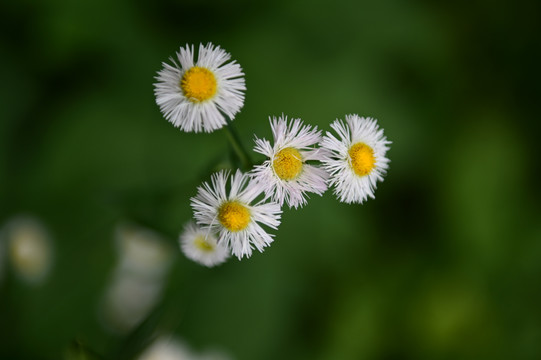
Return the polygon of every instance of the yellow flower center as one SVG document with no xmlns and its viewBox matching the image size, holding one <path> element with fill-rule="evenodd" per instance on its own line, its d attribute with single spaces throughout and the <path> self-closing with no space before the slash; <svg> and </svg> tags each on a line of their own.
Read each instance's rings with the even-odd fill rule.
<svg viewBox="0 0 541 360">
<path fill-rule="evenodd" d="M 351 159 L 351 165 L 355 173 L 359 176 L 365 176 L 369 174 L 375 167 L 376 160 L 375 158 L 373 149 L 365 143 L 357 143 L 350 147 L 349 151 L 349 155 Z"/>
<path fill-rule="evenodd" d="M 288 147 L 281 150 L 274 156 L 273 164 L 274 170 L 278 177 L 284 180 L 291 180 L 297 177 L 301 173 L 303 165 L 302 157 L 298 150 L 292 147 Z"/>
<path fill-rule="evenodd" d="M 207 252 L 212 252 L 214 249 L 214 245 L 213 245 L 206 240 L 205 237 L 201 236 L 198 236 L 194 241 L 194 245 L 199 249 L 202 251 Z"/>
<path fill-rule="evenodd" d="M 217 90 L 217 82 L 215 76 L 210 70 L 201 67 L 195 66 L 186 71 L 183 76 L 180 83 L 181 88 L 185 96 L 192 102 L 201 102 L 209 99 L 213 97 Z"/>
<path fill-rule="evenodd" d="M 230 231 L 235 232 L 240 231 L 246 228 L 250 222 L 251 218 L 249 209 L 245 206 L 236 201 L 228 201 L 221 205 L 218 211 L 218 218 L 220 222 L 224 227 Z"/>
</svg>

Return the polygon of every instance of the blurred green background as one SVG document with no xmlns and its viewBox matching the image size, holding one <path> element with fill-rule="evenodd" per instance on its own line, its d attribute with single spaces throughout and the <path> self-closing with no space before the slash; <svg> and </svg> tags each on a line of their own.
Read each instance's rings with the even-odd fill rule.
<svg viewBox="0 0 541 360">
<path fill-rule="evenodd" d="M 541 7 L 539 1 L 331 1 L 115 1 L 19 0 L 0 3 L 1 52 L 0 63 L 0 227 L 23 215 L 39 221 L 49 237 L 53 255 L 49 273 L 38 283 L 26 282 L 14 272 L 5 235 L 0 265 L 0 359 L 82 359 L 97 354 L 106 359 L 130 358 L 158 332 L 175 334 L 197 352 L 214 345 L 235 359 L 541 359 L 541 233 L 539 144 Z M 181 45 L 217 43 L 231 53 L 245 70 L 247 87 L 245 106 L 233 123 L 250 149 L 255 135 L 269 138 L 268 115 L 287 114 L 328 130 L 330 122 L 352 112 L 378 119 L 392 145 L 390 171 L 372 199 L 362 206 L 341 204 L 329 193 L 313 197 L 304 209 L 286 211 L 272 247 L 241 262 L 235 259 L 211 270 L 187 260 L 178 249 L 177 236 L 191 215 L 189 200 L 202 180 L 208 179 L 208 163 L 219 159 L 228 145 L 224 129 L 210 134 L 181 133 L 164 119 L 153 99 L 153 76 Z M 171 246 L 172 264 L 163 279 L 163 296 L 144 325 L 130 332 L 111 331 L 103 322 L 99 308 L 120 260 L 115 240 L 119 224 L 127 223 L 154 230 Z"/>
</svg>

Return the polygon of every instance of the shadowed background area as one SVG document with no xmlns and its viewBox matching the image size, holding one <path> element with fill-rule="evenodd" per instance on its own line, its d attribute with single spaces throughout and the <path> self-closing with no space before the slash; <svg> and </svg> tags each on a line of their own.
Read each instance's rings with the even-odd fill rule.
<svg viewBox="0 0 541 360">
<path fill-rule="evenodd" d="M 541 9 L 538 1 L 458 1 L 441 4 L 425 1 L 199 1 L 18 1 L 0 3 L 0 229 L 0 359 L 135 359 L 157 336 L 172 334 L 197 354 L 211 348 L 232 359 L 541 359 L 541 237 L 539 134 L 540 35 Z M 285 208 L 275 242 L 266 250 L 240 262 L 234 258 L 218 268 L 206 269 L 185 258 L 177 245 L 178 234 L 191 216 L 189 201 L 213 164 L 227 159 L 228 145 L 224 129 L 208 134 L 181 133 L 162 117 L 153 94 L 154 75 L 181 45 L 201 43 L 220 44 L 244 68 L 247 88 L 245 106 L 233 123 L 248 148 L 252 148 L 254 135 L 270 138 L 268 116 L 286 114 L 327 130 L 334 119 L 353 113 L 377 118 L 391 144 L 389 173 L 376 192 L 376 198 L 361 205 L 340 204 L 329 190 L 323 197 L 313 196 L 306 207 L 296 211 Z"/>
</svg>

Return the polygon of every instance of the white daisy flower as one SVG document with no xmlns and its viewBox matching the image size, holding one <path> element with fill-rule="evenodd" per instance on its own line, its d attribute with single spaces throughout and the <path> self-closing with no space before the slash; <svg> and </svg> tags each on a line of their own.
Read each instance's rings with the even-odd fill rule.
<svg viewBox="0 0 541 360">
<path fill-rule="evenodd" d="M 224 170 L 214 174 L 211 179 L 211 185 L 205 182 L 198 190 L 197 195 L 191 199 L 191 203 L 197 223 L 205 229 L 218 234 L 218 243 L 228 247 L 234 255 L 240 259 L 244 256 L 250 257 L 254 247 L 261 252 L 273 241 L 272 235 L 270 235 L 262 228 L 260 224 L 276 229 L 280 222 L 281 209 L 277 203 L 260 201 L 252 205 L 255 199 L 264 191 L 256 181 L 249 181 L 249 176 L 238 171 L 231 177 L 229 193 L 226 189 L 226 184 L 230 173 Z"/>
<path fill-rule="evenodd" d="M 226 125 L 226 115 L 231 121 L 243 106 L 245 85 L 244 74 L 239 64 L 234 61 L 226 63 L 230 58 L 230 54 L 219 47 L 210 43 L 204 46 L 200 43 L 197 61 L 194 64 L 194 47 L 187 45 L 176 53 L 178 62 L 171 58 L 172 65 L 163 62 L 163 68 L 156 77 L 155 91 L 156 101 L 165 117 L 170 122 L 175 126 L 186 132 L 199 132 L 204 131 L 211 132 Z"/>
<path fill-rule="evenodd" d="M 339 139 L 327 131 L 320 144 L 324 148 L 333 152 L 330 158 L 322 161 L 326 170 L 331 174 L 329 184 L 335 186 L 334 192 L 342 203 L 362 203 L 369 197 L 374 198 L 374 193 L 377 181 L 383 181 L 383 177 L 387 172 L 389 160 L 385 155 L 391 142 L 387 140 L 375 119 L 360 117 L 354 114 L 346 116 L 347 125 L 341 120 L 334 121 L 330 126 L 339 134 Z"/>
<path fill-rule="evenodd" d="M 277 202 L 281 205 L 286 201 L 289 207 L 297 208 L 306 204 L 307 200 L 307 191 L 321 195 L 327 190 L 326 182 L 328 175 L 326 171 L 313 165 L 306 164 L 307 161 L 321 161 L 328 158 L 328 151 L 314 147 L 321 139 L 321 131 L 308 125 L 304 125 L 300 119 L 292 119 L 288 125 L 287 117 L 269 118 L 274 141 L 274 146 L 268 140 L 256 138 L 254 151 L 269 157 L 264 163 L 255 167 L 251 174 L 255 180 L 259 182 L 264 189 L 266 196 Z"/>
<path fill-rule="evenodd" d="M 184 230 L 180 236 L 180 246 L 186 257 L 198 263 L 208 267 L 212 267 L 220 264 L 224 262 L 229 258 L 230 254 L 227 248 L 220 243 L 218 243 L 215 235 L 207 230 L 202 229 L 190 221 L 189 223 L 185 225 Z"/>
</svg>

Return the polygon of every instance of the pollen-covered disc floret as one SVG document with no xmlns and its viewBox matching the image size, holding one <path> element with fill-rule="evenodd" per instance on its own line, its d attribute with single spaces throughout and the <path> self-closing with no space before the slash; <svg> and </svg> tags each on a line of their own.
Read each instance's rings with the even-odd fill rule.
<svg viewBox="0 0 541 360">
<path fill-rule="evenodd" d="M 250 222 L 251 216 L 250 211 L 246 206 L 242 204 L 237 201 L 226 201 L 219 207 L 218 212 L 218 218 L 221 224 L 227 229 L 232 232 L 237 232 L 243 230 L 247 227 Z"/>
<path fill-rule="evenodd" d="M 282 179 L 287 181 L 295 179 L 299 176 L 303 169 L 303 158 L 299 151 L 292 147 L 286 147 L 276 153 L 272 161 L 272 166 L 277 176 Z"/>
<path fill-rule="evenodd" d="M 210 184 L 206 182 L 198 188 L 198 194 L 190 200 L 196 221 L 203 229 L 217 234 L 217 243 L 229 248 L 233 254 L 240 259 L 244 256 L 250 257 L 254 247 L 261 252 L 273 242 L 273 235 L 268 234 L 261 225 L 267 226 L 276 230 L 280 222 L 281 208 L 276 202 L 267 202 L 263 200 L 255 202 L 263 190 L 257 182 L 253 181 L 245 174 L 237 170 L 235 174 L 231 176 L 230 186 L 227 190 L 227 181 L 230 174 L 226 171 L 221 171 L 213 175 Z"/>
<path fill-rule="evenodd" d="M 278 118 L 272 117 L 270 121 L 274 142 L 273 146 L 268 140 L 256 138 L 254 151 L 265 155 L 268 159 L 261 165 L 256 166 L 251 173 L 252 177 L 261 184 L 267 197 L 270 197 L 281 205 L 285 202 L 291 207 L 297 208 L 306 204 L 307 198 L 307 193 L 311 192 L 320 195 L 326 191 L 327 187 L 326 182 L 328 175 L 325 171 L 315 165 L 305 163 L 309 161 L 321 161 L 327 158 L 327 151 L 314 147 L 321 140 L 321 131 L 308 125 L 304 125 L 300 119 L 287 120 L 287 116 Z"/>
<path fill-rule="evenodd" d="M 319 145 L 333 153 L 331 157 L 323 161 L 324 167 L 330 174 L 329 184 L 335 187 L 334 192 L 342 203 L 362 203 L 369 197 L 374 198 L 374 193 L 377 181 L 382 181 L 388 167 L 389 159 L 385 156 L 391 142 L 387 140 L 375 119 L 359 117 L 359 115 L 346 115 L 346 124 L 341 120 L 334 121 L 331 126 L 339 136 L 336 137 L 328 131 Z"/>
<path fill-rule="evenodd" d="M 185 227 L 179 238 L 181 249 L 188 258 L 198 263 L 208 267 L 212 267 L 220 264 L 226 261 L 230 255 L 229 250 L 221 244 L 217 242 L 217 238 L 213 233 L 202 229 L 190 221 Z"/>
<path fill-rule="evenodd" d="M 165 117 L 170 122 L 175 126 L 186 132 L 210 132 L 223 127 L 226 123 L 226 117 L 232 120 L 242 107 L 244 102 L 245 81 L 241 66 L 234 61 L 230 61 L 230 54 L 219 47 L 209 43 L 205 47 L 200 43 L 197 61 L 194 61 L 194 47 L 187 45 L 176 53 L 176 60 L 171 58 L 172 65 L 163 62 L 163 69 L 159 71 L 156 78 L 155 91 L 156 101 Z"/>
</svg>

